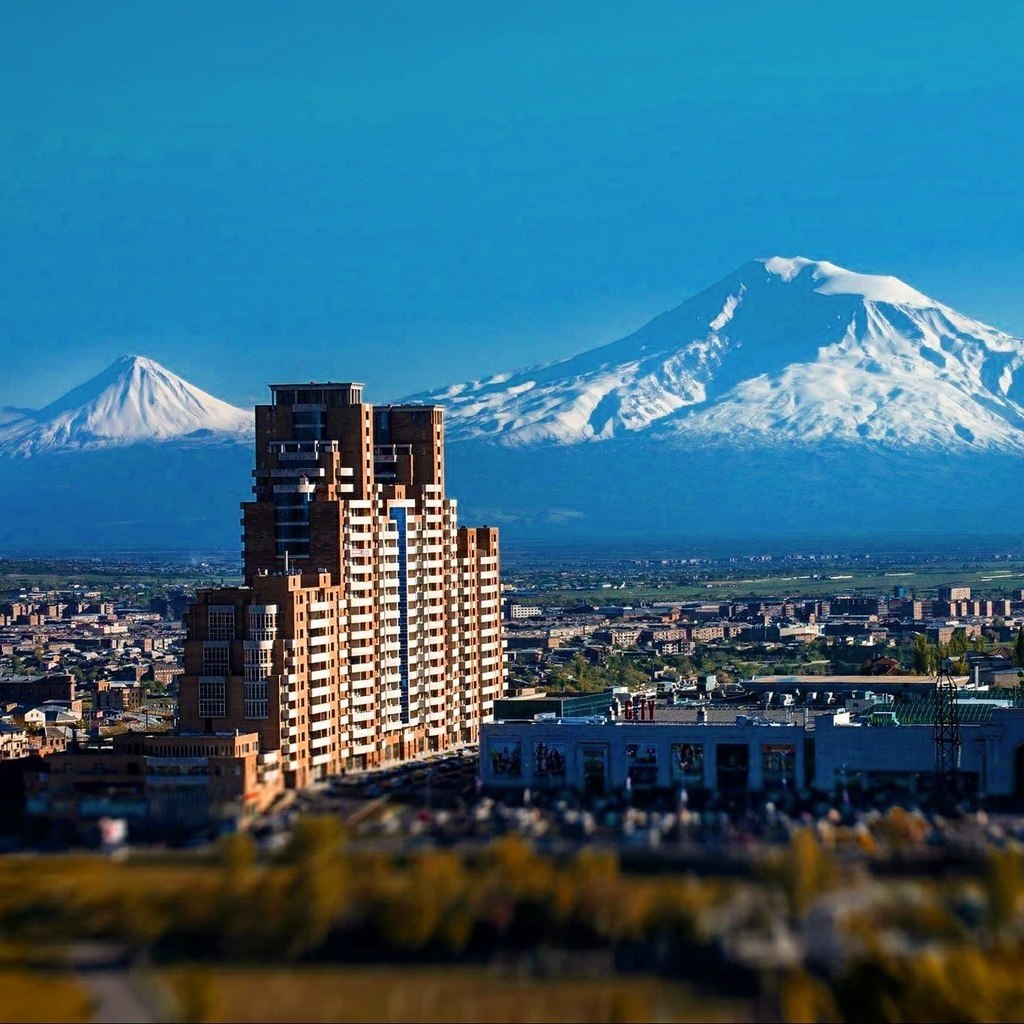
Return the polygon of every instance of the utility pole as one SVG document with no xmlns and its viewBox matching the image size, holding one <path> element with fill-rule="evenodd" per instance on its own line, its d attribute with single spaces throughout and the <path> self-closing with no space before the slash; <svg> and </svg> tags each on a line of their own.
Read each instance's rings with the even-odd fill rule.
<svg viewBox="0 0 1024 1024">
<path fill-rule="evenodd" d="M 935 770 L 936 796 L 944 810 L 953 810 L 959 794 L 959 773 L 961 746 L 957 687 L 952 675 L 953 661 L 946 657 L 941 663 L 936 680 L 935 693 L 936 707 L 933 733 L 935 745 Z"/>
</svg>

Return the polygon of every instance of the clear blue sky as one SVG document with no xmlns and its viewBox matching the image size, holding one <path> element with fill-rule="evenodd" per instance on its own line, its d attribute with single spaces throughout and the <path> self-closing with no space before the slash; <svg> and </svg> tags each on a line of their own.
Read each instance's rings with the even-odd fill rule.
<svg viewBox="0 0 1024 1024">
<path fill-rule="evenodd" d="M 643 4 L 375 2 L 227 3 L 7 0 L 0 34 L 0 404 L 40 405 L 128 351 L 146 354 L 231 402 L 251 404 L 271 379 L 362 378 L 372 400 L 559 357 L 614 339 L 758 255 L 803 254 L 865 271 L 891 273 L 971 315 L 1024 335 L 1024 138 L 1023 3 L 652 2 Z"/>
</svg>

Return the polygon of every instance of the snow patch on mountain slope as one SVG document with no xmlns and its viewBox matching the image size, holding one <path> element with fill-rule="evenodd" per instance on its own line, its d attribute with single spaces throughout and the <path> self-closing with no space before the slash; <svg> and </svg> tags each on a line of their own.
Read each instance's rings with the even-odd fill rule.
<svg viewBox="0 0 1024 1024">
<path fill-rule="evenodd" d="M 719 331 L 732 319 L 737 307 L 741 300 L 746 288 L 742 285 L 737 294 L 728 296 L 720 313 L 710 322 L 709 326 L 712 331 Z"/>
<path fill-rule="evenodd" d="M 123 356 L 93 379 L 75 388 L 38 411 L 14 410 L 22 415 L 0 422 L 0 454 L 28 456 L 45 452 L 79 450 L 186 439 L 193 443 L 247 442 L 253 434 L 253 416 L 200 390 L 147 357 Z"/>
</svg>

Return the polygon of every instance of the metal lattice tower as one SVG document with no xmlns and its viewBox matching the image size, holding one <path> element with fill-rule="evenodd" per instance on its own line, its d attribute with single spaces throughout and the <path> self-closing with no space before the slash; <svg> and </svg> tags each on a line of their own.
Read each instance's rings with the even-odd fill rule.
<svg viewBox="0 0 1024 1024">
<path fill-rule="evenodd" d="M 957 689 L 952 675 L 953 661 L 947 658 L 942 661 L 936 680 L 935 693 L 935 716 L 933 732 L 935 748 L 936 794 L 941 804 L 952 807 L 959 794 L 959 774 L 961 743 Z"/>
</svg>

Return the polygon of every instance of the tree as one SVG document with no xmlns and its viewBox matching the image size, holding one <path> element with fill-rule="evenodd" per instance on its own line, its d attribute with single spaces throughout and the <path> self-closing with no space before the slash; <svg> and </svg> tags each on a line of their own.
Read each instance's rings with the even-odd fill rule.
<svg viewBox="0 0 1024 1024">
<path fill-rule="evenodd" d="M 1017 666 L 1024 668 L 1024 625 L 1018 631 L 1015 643 L 1015 661 Z"/>
<path fill-rule="evenodd" d="M 285 956 L 297 958 L 321 946 L 339 919 L 348 901 L 351 889 L 347 859 L 342 855 L 343 830 L 338 819 L 323 815 L 299 819 L 283 858 L 291 864 L 291 877 L 286 886 L 284 902 L 286 909 L 281 922 Z"/>
<path fill-rule="evenodd" d="M 582 653 L 576 653 L 573 657 L 571 665 L 571 669 L 575 678 L 577 683 L 583 683 L 588 673 L 588 664 Z"/>
<path fill-rule="evenodd" d="M 959 658 L 965 653 L 968 648 L 968 642 L 965 628 L 957 627 L 952 634 L 948 646 L 948 656 L 955 659 Z"/>
<path fill-rule="evenodd" d="M 937 650 L 928 640 L 926 634 L 917 634 L 914 645 L 913 668 L 919 674 L 928 675 L 933 674 L 937 661 Z"/>
</svg>

